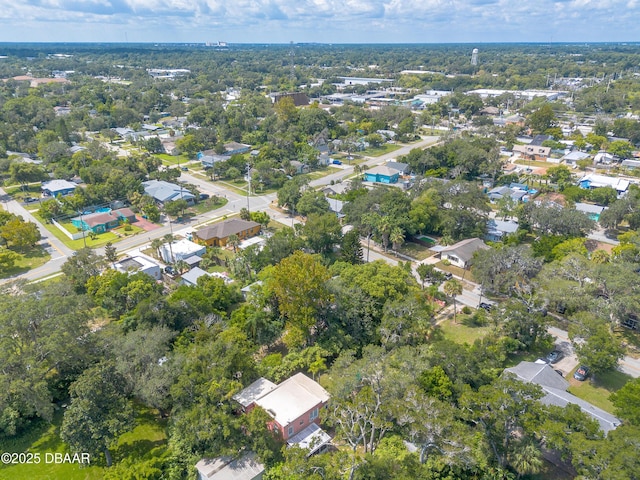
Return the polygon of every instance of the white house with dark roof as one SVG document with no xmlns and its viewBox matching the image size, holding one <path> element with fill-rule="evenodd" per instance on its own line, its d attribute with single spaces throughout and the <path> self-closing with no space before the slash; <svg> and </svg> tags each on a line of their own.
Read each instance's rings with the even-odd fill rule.
<svg viewBox="0 0 640 480">
<path fill-rule="evenodd" d="M 505 371 L 514 375 L 519 380 L 524 382 L 538 384 L 543 390 L 545 395 L 540 401 L 546 405 L 555 405 L 563 408 L 570 404 L 575 404 L 585 413 L 598 422 L 603 432 L 607 433 L 620 425 L 621 420 L 609 413 L 595 406 L 590 403 L 571 394 L 566 391 L 569 386 L 568 382 L 551 367 L 547 363 L 523 362 L 514 367 L 505 369 Z"/>
<path fill-rule="evenodd" d="M 469 239 L 466 239 L 449 246 L 437 245 L 429 249 L 436 252 L 442 260 L 447 260 L 456 266 L 463 268 L 469 267 L 474 254 L 477 250 L 484 249 L 489 249 L 490 247 L 485 244 L 484 241 L 478 238 L 473 238 Z"/>
</svg>

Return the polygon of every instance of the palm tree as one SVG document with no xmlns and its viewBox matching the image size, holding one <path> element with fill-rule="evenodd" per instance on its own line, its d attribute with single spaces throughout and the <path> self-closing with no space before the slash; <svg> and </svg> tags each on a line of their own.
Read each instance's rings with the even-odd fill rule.
<svg viewBox="0 0 640 480">
<path fill-rule="evenodd" d="M 181 259 L 176 262 L 175 265 L 176 270 L 181 274 L 189 270 L 190 268 L 189 264 L 185 261 Z"/>
<path fill-rule="evenodd" d="M 518 478 L 520 478 L 526 474 L 534 474 L 540 472 L 543 466 L 543 461 L 540 451 L 533 442 L 528 441 L 524 444 L 516 447 L 514 451 L 509 456 L 509 462 L 518 474 Z"/>
<path fill-rule="evenodd" d="M 380 217 L 377 227 L 378 232 L 381 234 L 384 251 L 386 252 L 388 247 L 389 241 L 389 236 L 393 228 L 393 226 L 389 218 L 385 216 L 386 217 Z"/>
<path fill-rule="evenodd" d="M 394 251 L 397 251 L 404 242 L 404 234 L 401 228 L 396 226 L 392 229 L 390 233 L 389 238 L 392 243 L 392 247 Z"/>
<path fill-rule="evenodd" d="M 240 239 L 239 238 L 236 234 L 233 234 L 228 237 L 227 243 L 233 247 L 234 253 L 237 253 L 237 247 L 238 247 L 240 243 Z"/>
<path fill-rule="evenodd" d="M 158 239 L 154 239 L 151 243 L 151 247 L 155 250 L 158 259 L 161 259 L 161 253 L 160 249 L 164 244 L 163 240 L 159 238 L 156 238 Z"/>
<path fill-rule="evenodd" d="M 454 323 L 458 322 L 457 321 L 457 307 L 456 296 L 461 294 L 463 289 L 461 283 L 455 279 L 453 279 L 446 282 L 443 286 L 444 293 L 448 296 L 452 298 L 454 307 Z"/>
<path fill-rule="evenodd" d="M 170 253 L 170 261 L 167 263 L 173 263 L 175 260 L 173 254 L 172 247 L 172 243 L 175 239 L 174 235 L 170 233 L 163 236 L 163 243 L 167 243 L 169 245 Z"/>
</svg>

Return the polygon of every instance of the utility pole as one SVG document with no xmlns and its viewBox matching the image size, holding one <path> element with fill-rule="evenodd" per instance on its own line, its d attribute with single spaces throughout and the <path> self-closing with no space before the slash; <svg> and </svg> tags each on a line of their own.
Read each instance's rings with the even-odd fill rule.
<svg viewBox="0 0 640 480">
<path fill-rule="evenodd" d="M 249 200 L 251 189 L 251 166 L 249 162 L 247 164 L 247 178 L 248 182 L 247 195 L 247 210 L 250 211 L 250 198 Z"/>
</svg>

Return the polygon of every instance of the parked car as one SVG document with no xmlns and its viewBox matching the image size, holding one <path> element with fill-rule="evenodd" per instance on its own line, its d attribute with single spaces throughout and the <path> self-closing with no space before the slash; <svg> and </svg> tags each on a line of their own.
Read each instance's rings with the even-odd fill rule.
<svg viewBox="0 0 640 480">
<path fill-rule="evenodd" d="M 444 272 L 444 276 L 446 280 L 449 280 L 453 278 L 453 274 L 450 272 Z"/>
<path fill-rule="evenodd" d="M 209 194 L 201 193 L 199 195 L 199 199 L 201 200 L 205 200 L 210 198 L 210 196 Z"/>
<path fill-rule="evenodd" d="M 493 305 L 490 304 L 485 302 L 481 302 L 479 305 L 479 308 L 481 308 L 488 312 L 489 312 L 493 309 Z"/>
<path fill-rule="evenodd" d="M 554 350 L 548 354 L 545 358 L 545 362 L 550 364 L 554 364 L 558 362 L 563 356 L 562 352 L 558 350 Z"/>
<path fill-rule="evenodd" d="M 589 375 L 590 371 L 589 367 L 581 365 L 578 368 L 573 375 L 575 379 L 579 381 L 583 381 L 587 379 Z"/>
<path fill-rule="evenodd" d="M 24 203 L 32 203 L 37 201 L 37 199 L 32 197 L 26 197 L 23 199 Z"/>
<path fill-rule="evenodd" d="M 332 164 L 337 165 L 342 165 L 342 161 L 338 160 L 334 160 L 333 159 Z"/>
<path fill-rule="evenodd" d="M 181 166 L 183 167 L 180 167 L 181 171 L 188 171 L 188 167 L 185 166 Z"/>
</svg>

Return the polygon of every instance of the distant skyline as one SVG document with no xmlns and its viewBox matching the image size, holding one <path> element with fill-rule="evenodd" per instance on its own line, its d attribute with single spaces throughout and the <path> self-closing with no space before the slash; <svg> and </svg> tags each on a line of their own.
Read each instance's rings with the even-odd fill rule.
<svg viewBox="0 0 640 480">
<path fill-rule="evenodd" d="M 179 42 L 284 43 L 289 42 L 352 43 L 593 42 L 633 42 L 639 40 L 637 21 L 640 16 L 640 0 L 357 0 L 16 0 L 0 0 L 0 42 Z"/>
</svg>

